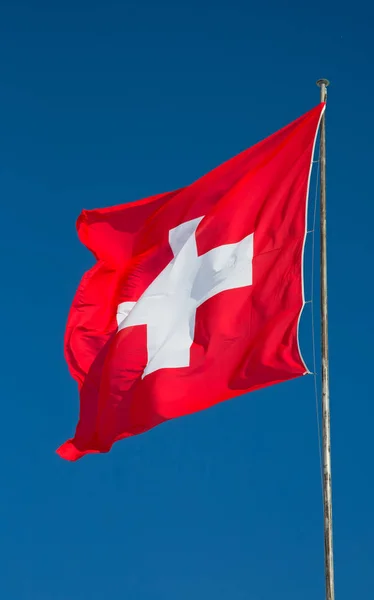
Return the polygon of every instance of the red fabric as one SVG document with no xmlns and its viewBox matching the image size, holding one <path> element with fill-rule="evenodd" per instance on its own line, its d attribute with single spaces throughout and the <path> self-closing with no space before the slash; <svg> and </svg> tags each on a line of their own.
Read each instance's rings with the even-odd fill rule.
<svg viewBox="0 0 374 600">
<path fill-rule="evenodd" d="M 314 144 L 320 117 L 324 107 L 323 103 L 280 131 L 230 160 L 188 187 L 133 203 L 105 209 L 83 211 L 77 222 L 79 238 L 95 255 L 98 263 L 84 275 L 73 302 L 66 329 L 65 352 L 71 374 L 78 382 L 80 393 L 80 417 L 75 436 L 58 449 L 58 455 L 69 460 L 76 460 L 88 453 L 107 452 L 116 440 L 141 433 L 167 420 L 198 411 L 235 396 L 305 374 L 306 368 L 300 355 L 297 336 L 298 322 L 303 305 L 302 260 L 306 229 L 306 198 Z M 170 228 L 206 214 L 196 233 L 198 255 L 224 244 L 236 243 L 254 231 L 253 286 L 220 292 L 197 309 L 194 342 L 191 348 L 189 367 L 162 369 L 140 378 L 147 361 L 146 325 L 126 328 L 117 333 L 116 312 L 119 302 L 136 301 L 173 257 L 167 238 Z"/>
</svg>

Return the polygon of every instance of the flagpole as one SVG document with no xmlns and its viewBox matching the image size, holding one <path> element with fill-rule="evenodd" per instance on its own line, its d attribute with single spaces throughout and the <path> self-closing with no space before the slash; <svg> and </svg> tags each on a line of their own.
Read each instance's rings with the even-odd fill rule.
<svg viewBox="0 0 374 600">
<path fill-rule="evenodd" d="M 332 517 L 332 493 L 330 415 L 329 382 L 328 328 L 328 311 L 327 270 L 327 251 L 326 202 L 326 148 L 325 113 L 323 113 L 320 126 L 320 283 L 321 305 L 321 341 L 322 363 L 322 412 L 323 452 L 323 493 L 324 517 L 325 574 L 326 600 L 335 600 L 334 583 L 333 542 Z M 319 79 L 316 84 L 320 87 L 321 102 L 326 102 L 327 96 L 327 88 L 329 81 L 325 79 Z"/>
</svg>

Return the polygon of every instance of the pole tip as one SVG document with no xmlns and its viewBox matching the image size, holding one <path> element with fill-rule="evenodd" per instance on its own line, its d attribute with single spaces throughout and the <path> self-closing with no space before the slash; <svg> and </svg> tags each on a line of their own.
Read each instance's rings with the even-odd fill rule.
<svg viewBox="0 0 374 600">
<path fill-rule="evenodd" d="M 318 79 L 316 83 L 318 87 L 322 87 L 324 85 L 326 87 L 328 87 L 330 84 L 329 80 L 325 79 Z"/>
</svg>

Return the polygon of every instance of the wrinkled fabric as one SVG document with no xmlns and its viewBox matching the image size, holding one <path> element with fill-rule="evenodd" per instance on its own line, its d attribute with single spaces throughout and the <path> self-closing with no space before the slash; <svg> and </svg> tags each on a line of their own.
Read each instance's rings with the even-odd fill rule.
<svg viewBox="0 0 374 600">
<path fill-rule="evenodd" d="M 89 453 L 108 452 L 116 440 L 142 433 L 165 421 L 205 409 L 217 403 L 260 388 L 295 378 L 307 372 L 298 344 L 298 326 L 303 304 L 303 253 L 306 234 L 306 215 L 308 187 L 315 140 L 324 104 L 320 104 L 286 127 L 220 166 L 191 185 L 179 190 L 111 208 L 83 211 L 77 222 L 80 241 L 96 256 L 96 265 L 83 276 L 70 310 L 65 337 L 65 355 L 71 374 L 78 383 L 80 398 L 80 417 L 74 438 L 64 443 L 57 451 L 63 459 L 76 460 Z M 248 259 L 248 268 L 252 266 L 252 285 L 221 291 L 197 307 L 191 342 L 188 367 L 162 368 L 143 376 L 147 361 L 147 323 L 118 329 L 116 313 L 121 303 L 138 303 L 149 287 L 174 259 L 169 240 L 170 230 L 195 219 L 200 219 L 195 234 L 198 257 L 227 244 L 236 244 L 253 233 L 253 257 Z"/>
</svg>

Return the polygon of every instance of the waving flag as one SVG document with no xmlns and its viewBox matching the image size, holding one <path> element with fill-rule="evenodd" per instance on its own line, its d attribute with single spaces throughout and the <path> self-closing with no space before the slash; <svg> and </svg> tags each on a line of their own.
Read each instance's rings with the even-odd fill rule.
<svg viewBox="0 0 374 600">
<path fill-rule="evenodd" d="M 320 104 L 293 123 L 217 168 L 186 188 L 111 208 L 83 211 L 77 222 L 79 238 L 97 259 L 95 266 L 84 275 L 73 302 L 67 325 L 65 344 L 66 358 L 72 375 L 78 383 L 80 395 L 80 417 L 75 436 L 60 447 L 58 453 L 65 459 L 76 460 L 88 453 L 108 452 L 116 440 L 141 433 L 167 420 L 198 411 L 235 396 L 303 375 L 307 370 L 300 353 L 298 341 L 298 325 L 304 302 L 302 270 L 308 188 L 315 139 L 324 104 Z"/>
</svg>

